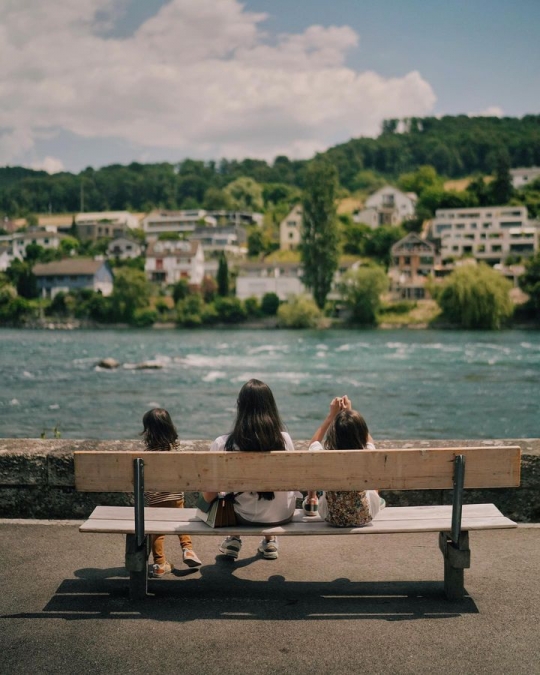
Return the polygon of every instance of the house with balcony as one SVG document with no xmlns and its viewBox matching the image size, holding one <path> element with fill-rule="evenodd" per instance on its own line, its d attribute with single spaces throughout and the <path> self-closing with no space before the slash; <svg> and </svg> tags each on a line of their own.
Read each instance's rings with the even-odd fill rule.
<svg viewBox="0 0 540 675">
<path fill-rule="evenodd" d="M 133 259 L 142 255 L 142 247 L 136 240 L 126 237 L 117 237 L 110 242 L 107 248 L 107 253 L 108 257 L 112 257 L 121 260 Z"/>
<path fill-rule="evenodd" d="M 234 211 L 221 209 L 223 210 L 210 210 L 206 212 L 209 217 L 215 218 L 216 222 L 218 226 L 241 226 L 245 227 L 253 225 L 262 225 L 263 221 L 263 214 L 258 212 L 244 211 Z"/>
<path fill-rule="evenodd" d="M 203 248 L 199 241 L 195 240 L 188 241 L 180 240 L 159 240 L 150 242 L 146 251 L 145 272 L 149 281 L 170 285 L 184 279 L 191 285 L 196 286 L 200 285 L 205 273 Z"/>
<path fill-rule="evenodd" d="M 95 260 L 88 258 L 72 258 L 59 261 L 34 265 L 33 272 L 36 277 L 39 291 L 42 297 L 53 298 L 58 292 L 66 292 L 83 289 L 89 289 L 107 296 L 111 294 L 113 289 L 113 273 L 107 261 Z"/>
<path fill-rule="evenodd" d="M 280 250 L 297 250 L 301 242 L 301 232 L 303 219 L 302 210 L 302 206 L 299 204 L 294 206 L 287 216 L 280 222 Z"/>
<path fill-rule="evenodd" d="M 38 245 L 45 249 L 58 249 L 61 241 L 66 236 L 55 232 L 50 232 L 42 230 L 31 229 L 23 233 L 14 233 L 10 238 L 14 253 L 16 257 L 23 258 L 26 256 L 26 249 L 28 245 L 33 244 Z"/>
<path fill-rule="evenodd" d="M 527 208 L 523 206 L 495 206 L 493 207 L 481 207 L 437 210 L 431 226 L 431 238 L 437 246 L 443 261 L 447 261 L 465 256 L 472 256 L 477 260 L 492 265 L 504 263 L 509 256 L 530 257 L 538 251 L 540 230 L 537 222 L 529 220 Z"/>
<path fill-rule="evenodd" d="M 76 225 L 88 223 L 101 222 L 109 222 L 124 226 L 123 229 L 124 231 L 132 229 L 136 229 L 140 227 L 140 216 L 128 211 L 104 211 L 100 212 L 82 212 L 75 215 L 75 223 Z"/>
<path fill-rule="evenodd" d="M 192 235 L 188 235 L 188 240 L 194 239 L 200 241 L 205 253 L 213 254 L 222 252 L 237 256 L 241 256 L 247 254 L 247 233 L 245 227 L 238 225 L 229 225 L 221 226 L 219 225 L 214 227 L 197 226 Z"/>
<path fill-rule="evenodd" d="M 387 185 L 374 192 L 366 201 L 363 209 L 354 213 L 353 218 L 354 222 L 367 224 L 373 229 L 383 225 L 397 226 L 406 220 L 414 217 L 417 199 L 416 193 L 404 193 L 392 186 Z"/>
<path fill-rule="evenodd" d="M 216 226 L 217 222 L 216 218 L 208 215 L 207 211 L 200 209 L 193 210 L 181 210 L 177 211 L 165 210 L 155 210 L 145 216 L 142 221 L 142 227 L 145 233 L 147 241 L 157 240 L 160 234 L 171 233 L 177 234 L 183 237 L 194 233 L 197 227 L 202 226 Z"/>
<path fill-rule="evenodd" d="M 390 289 L 394 296 L 403 299 L 422 299 L 428 296 L 425 286 L 427 280 L 434 272 L 436 261 L 436 249 L 433 243 L 425 240 L 415 233 L 410 233 L 394 244 L 391 249 L 391 263 L 388 273 L 390 280 Z"/>
</svg>

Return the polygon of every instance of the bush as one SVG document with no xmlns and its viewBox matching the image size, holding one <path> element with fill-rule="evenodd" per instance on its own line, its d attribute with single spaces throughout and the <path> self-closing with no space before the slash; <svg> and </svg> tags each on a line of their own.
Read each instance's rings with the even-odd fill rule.
<svg viewBox="0 0 540 675">
<path fill-rule="evenodd" d="M 193 327 L 200 326 L 203 322 L 203 315 L 204 305 L 201 295 L 193 294 L 184 299 L 179 301 L 176 306 L 176 320 L 179 325 L 186 327 Z"/>
<path fill-rule="evenodd" d="M 150 326 L 154 324 L 157 319 L 157 312 L 150 309 L 147 308 L 135 310 L 131 323 L 131 325 L 141 328 Z"/>
<path fill-rule="evenodd" d="M 321 313 L 315 302 L 310 296 L 305 295 L 289 296 L 288 301 L 280 306 L 277 313 L 281 325 L 288 328 L 307 328 L 315 326 Z"/>
<path fill-rule="evenodd" d="M 189 282 L 185 279 L 181 279 L 176 283 L 174 284 L 172 294 L 175 305 L 179 301 L 185 299 L 189 294 Z"/>
<path fill-rule="evenodd" d="M 493 269 L 483 264 L 475 266 L 467 265 L 456 269 L 445 281 L 437 301 L 447 319 L 463 328 L 470 329 L 498 329 L 512 316 L 513 307 L 509 294 L 512 284 Z"/>
<path fill-rule="evenodd" d="M 259 301 L 256 297 L 252 296 L 245 299 L 244 304 L 245 309 L 248 317 L 258 317 L 261 313 L 261 309 Z"/>
<path fill-rule="evenodd" d="M 400 314 L 406 314 L 411 311 L 417 307 L 417 303 L 414 301 L 403 300 L 392 304 L 384 305 L 381 310 L 387 313 Z"/>
<path fill-rule="evenodd" d="M 356 323 L 367 325 L 374 325 L 381 303 L 380 295 L 388 288 L 388 279 L 384 269 L 378 266 L 370 266 L 348 271 L 345 275 L 340 285 L 340 290 L 345 304 L 351 313 L 351 320 Z"/>
<path fill-rule="evenodd" d="M 264 315 L 269 316 L 274 316 L 277 314 L 280 304 L 280 300 L 278 295 L 273 292 L 269 292 L 264 295 L 261 302 L 261 310 Z"/>
<path fill-rule="evenodd" d="M 226 323 L 239 323 L 245 320 L 247 316 L 246 310 L 241 301 L 235 297 L 217 297 L 213 304 L 218 316 L 219 321 Z"/>
</svg>

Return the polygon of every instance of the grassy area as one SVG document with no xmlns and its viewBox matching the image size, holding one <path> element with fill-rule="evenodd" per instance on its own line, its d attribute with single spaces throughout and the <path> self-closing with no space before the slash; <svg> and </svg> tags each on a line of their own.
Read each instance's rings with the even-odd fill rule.
<svg viewBox="0 0 540 675">
<path fill-rule="evenodd" d="M 423 326 L 427 326 L 440 316 L 441 311 L 435 300 L 427 300 L 409 301 L 400 301 L 383 305 L 381 311 L 378 316 L 379 322 L 379 327 Z"/>
</svg>

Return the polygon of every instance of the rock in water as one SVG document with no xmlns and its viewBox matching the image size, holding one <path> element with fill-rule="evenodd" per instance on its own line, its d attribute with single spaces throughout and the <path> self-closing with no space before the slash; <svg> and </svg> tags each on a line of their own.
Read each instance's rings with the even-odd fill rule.
<svg viewBox="0 0 540 675">
<path fill-rule="evenodd" d="M 159 369 L 163 368 L 163 364 L 160 362 L 156 360 L 150 360 L 143 362 L 139 363 L 136 365 L 136 369 Z"/>
<path fill-rule="evenodd" d="M 98 366 L 103 368 L 110 369 L 114 369 L 118 368 L 119 364 L 119 362 L 114 359 L 109 357 L 101 360 L 98 362 Z"/>
</svg>

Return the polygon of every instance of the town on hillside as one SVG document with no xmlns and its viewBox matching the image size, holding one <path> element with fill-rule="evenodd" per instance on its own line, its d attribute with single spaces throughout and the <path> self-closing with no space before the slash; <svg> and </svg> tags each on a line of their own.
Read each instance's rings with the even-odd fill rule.
<svg viewBox="0 0 540 675">
<path fill-rule="evenodd" d="M 459 324 L 454 307 L 444 305 L 451 279 L 467 273 L 474 282 L 473 268 L 504 280 L 505 307 L 496 321 L 478 327 L 499 327 L 521 306 L 521 317 L 538 317 L 537 297 L 529 295 L 538 271 L 540 220 L 516 197 L 533 186 L 540 196 L 540 167 L 507 169 L 507 175 L 477 177 L 461 183 L 461 193 L 451 181 L 444 184 L 433 168 L 424 166 L 390 184 L 367 174 L 365 190 L 344 196 L 337 186 L 326 221 L 313 210 L 308 189 L 284 191 L 281 201 L 264 199 L 262 187 L 252 180 L 240 179 L 233 208 L 152 209 L 147 212 L 113 211 L 31 214 L 24 218 L 4 217 L 0 237 L 0 325 L 25 325 L 39 319 L 50 323 L 68 318 L 145 326 L 158 322 L 189 326 L 267 319 L 278 315 L 282 326 L 308 326 L 345 320 L 364 325 L 427 323 L 442 316 Z M 326 272 L 328 284 L 318 292 L 312 268 L 325 269 L 329 260 L 335 260 Z M 438 188 L 443 197 L 430 213 L 427 206 Z M 497 183 L 502 194 L 501 203 L 493 203 Z M 463 195 L 475 197 L 466 207 Z"/>
</svg>

